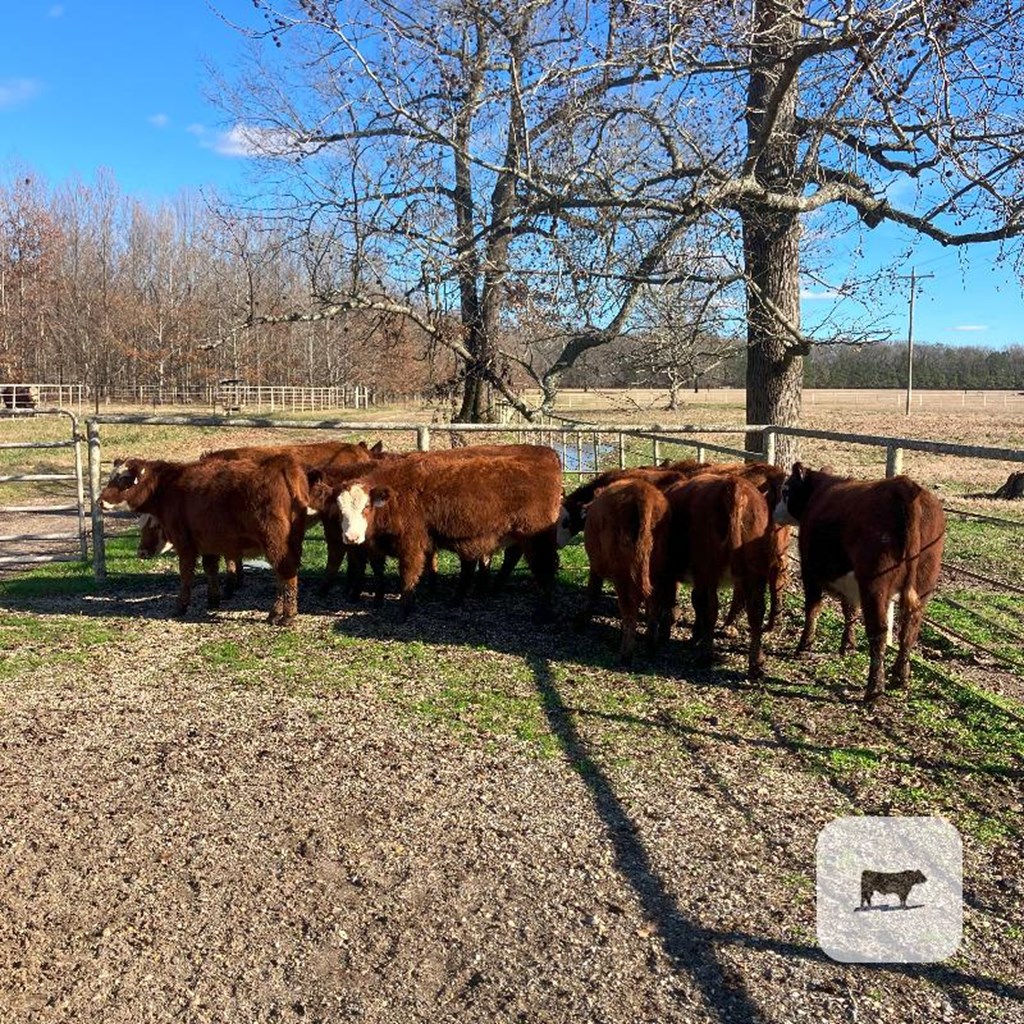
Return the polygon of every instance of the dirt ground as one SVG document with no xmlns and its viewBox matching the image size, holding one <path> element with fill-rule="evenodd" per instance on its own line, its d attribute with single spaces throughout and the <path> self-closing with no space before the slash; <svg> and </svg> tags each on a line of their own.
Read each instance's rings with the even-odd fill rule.
<svg viewBox="0 0 1024 1024">
<path fill-rule="evenodd" d="M 243 675 L 221 670 L 199 652 L 229 642 L 258 648 L 271 628 L 259 621 L 271 581 L 256 574 L 253 606 L 179 622 L 167 618 L 173 575 L 85 599 L 30 597 L 4 604 L 53 628 L 50 639 L 23 644 L 18 656 L 36 661 L 32 673 L 0 673 L 0 808 L 3 885 L 0 889 L 0 1020 L 21 1022 L 432 1021 L 906 1022 L 1024 1020 L 1024 979 L 1017 954 L 1021 924 L 1020 850 L 965 841 L 966 913 L 962 952 L 947 964 L 880 967 L 835 964 L 821 955 L 814 937 L 813 866 L 816 834 L 828 821 L 856 810 L 842 786 L 796 768 L 792 741 L 758 730 L 739 691 L 717 685 L 701 693 L 708 706 L 694 718 L 682 703 L 638 721 L 584 697 L 587 667 L 560 672 L 570 649 L 562 631 L 509 627 L 518 606 L 511 598 L 469 618 L 425 602 L 413 627 L 404 633 L 386 612 L 340 611 L 307 600 L 290 671 L 255 658 Z M 398 650 L 354 671 L 351 645 L 319 661 L 343 633 L 355 639 L 382 634 L 427 645 L 448 675 L 476 650 L 521 651 L 521 693 L 539 704 L 556 748 L 542 758 L 513 738 L 464 732 L 396 711 L 388 689 L 417 690 L 424 662 L 408 667 Z M 637 729 L 637 756 L 624 761 L 605 753 L 610 715 Z M 103 630 L 87 654 L 61 658 L 61 630 Z M 811 702 L 800 743 L 823 743 L 830 709 Z M 651 685 L 641 677 L 615 672 L 598 678 L 611 691 Z"/>
<path fill-rule="evenodd" d="M 806 697 L 800 731 L 773 734 L 752 718 L 743 692 L 717 683 L 701 690 L 703 712 L 672 699 L 660 713 L 639 717 L 584 696 L 595 679 L 612 693 L 653 685 L 642 677 L 566 665 L 581 656 L 559 630 L 533 632 L 513 598 L 461 618 L 426 602 L 414 629 L 403 633 L 385 613 L 397 650 L 353 670 L 354 649 L 338 642 L 380 635 L 380 619 L 305 598 L 294 660 L 260 662 L 269 579 L 256 576 L 254 596 L 238 608 L 177 622 L 168 617 L 173 574 L 84 597 L 0 597 L 0 614 L 29 615 L 45 632 L 17 648 L 31 673 L 0 663 L 0 871 L 0 1021 L 104 1024 L 338 1021 L 725 1022 L 1024 1022 L 1024 894 L 1020 845 L 965 841 L 965 918 L 962 951 L 944 965 L 840 966 L 821 954 L 815 936 L 814 861 L 817 832 L 840 814 L 885 812 L 884 793 L 867 806 L 832 778 L 804 771 L 796 749 L 829 746 L 828 707 Z M 455 730 L 388 698 L 388 692 L 417 693 L 424 662 L 462 669 L 471 688 L 481 657 L 502 664 L 515 649 L 515 697 L 537 703 L 554 746 L 548 757 L 510 736 Z M 227 643 L 255 651 L 242 674 L 224 669 L 207 652 Z M 628 760 L 608 751 L 608 729 L 634 729 L 640 751 Z M 1021 774 L 992 782 L 1009 801 L 1021 801 Z M 864 720 L 858 743 L 894 724 L 882 715 Z M 972 777 L 958 752 L 949 758 L 967 786 L 987 784 Z M 427 653 L 410 669 L 400 648 L 422 643 Z M 60 637 L 98 629 L 96 642 L 84 648 Z M 790 700 L 780 684 L 771 699 Z"/>
</svg>

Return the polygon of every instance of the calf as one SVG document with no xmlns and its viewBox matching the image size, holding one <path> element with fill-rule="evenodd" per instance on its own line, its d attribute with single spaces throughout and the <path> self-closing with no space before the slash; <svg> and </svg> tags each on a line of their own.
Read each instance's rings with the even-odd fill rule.
<svg viewBox="0 0 1024 1024">
<path fill-rule="evenodd" d="M 346 483 L 339 489 L 336 500 L 341 514 L 344 542 L 352 544 L 372 543 L 378 550 L 398 557 L 403 618 L 412 610 L 414 589 L 434 548 L 454 551 L 462 562 L 459 590 L 464 594 L 476 563 L 504 547 L 518 545 L 542 590 L 540 613 L 549 617 L 553 586 L 558 564 L 555 534 L 561 498 L 561 465 L 554 450 L 539 445 L 488 446 L 486 453 L 421 452 L 408 455 L 404 459 L 381 462 L 358 479 Z"/>
<path fill-rule="evenodd" d="M 616 481 L 624 479 L 641 479 L 662 490 L 687 477 L 677 470 L 660 467 L 643 466 L 631 468 L 605 471 L 578 487 L 563 499 L 559 516 L 557 538 L 559 548 L 564 547 L 570 540 L 584 529 L 588 506 L 600 489 L 605 488 Z"/>
<path fill-rule="evenodd" d="M 786 474 L 782 468 L 763 462 L 702 463 L 686 460 L 665 464 L 667 468 L 683 474 L 689 478 L 701 473 L 739 476 L 755 486 L 763 495 L 770 515 L 776 506 Z M 777 626 L 782 607 L 782 599 L 788 572 L 788 552 L 791 536 L 790 526 L 771 522 L 771 557 L 769 571 L 769 609 L 765 631 L 770 632 Z M 734 586 L 732 602 L 722 625 L 726 628 L 733 623 L 744 604 L 742 588 Z"/>
<path fill-rule="evenodd" d="M 664 493 L 672 512 L 670 566 L 674 580 L 692 582 L 691 599 L 695 613 L 694 640 L 702 661 L 709 663 L 713 654 L 713 635 L 719 609 L 718 588 L 729 582 L 742 593 L 749 629 L 747 678 L 757 681 L 763 674 L 764 658 L 761 645 L 765 610 L 765 594 L 772 561 L 772 541 L 769 512 L 763 496 L 751 482 L 736 474 L 701 474 L 686 482 L 674 485 Z"/>
<path fill-rule="evenodd" d="M 865 700 L 872 703 L 884 694 L 884 652 L 892 604 L 900 602 L 899 649 L 891 675 L 892 685 L 904 685 L 909 681 L 911 652 L 917 640 L 925 606 L 935 588 L 940 573 L 946 521 L 940 501 L 906 476 L 870 481 L 837 477 L 826 471 L 809 470 L 797 462 L 785 483 L 774 514 L 777 522 L 799 525 L 799 547 L 805 603 L 805 627 L 797 649 L 798 653 L 809 651 L 825 591 L 841 596 L 845 608 L 862 611 L 870 649 L 870 665 Z"/>
<path fill-rule="evenodd" d="M 666 632 L 671 619 L 675 587 L 667 571 L 670 515 L 668 501 L 657 487 L 639 477 L 625 477 L 599 490 L 587 509 L 584 540 L 589 562 L 589 574 L 586 606 L 577 618 L 577 627 L 585 626 L 591 617 L 600 595 L 604 579 L 612 579 L 622 619 L 621 659 L 627 663 L 633 655 L 637 622 L 641 606 L 646 610 L 648 642 L 653 647 L 661 633 Z"/>
<path fill-rule="evenodd" d="M 180 463 L 137 459 L 116 462 L 110 479 L 98 498 L 105 510 L 126 503 L 130 509 L 156 517 L 178 555 L 181 584 L 175 612 L 182 616 L 189 606 L 196 558 L 201 556 L 210 584 L 208 601 L 214 607 L 220 602 L 215 572 L 220 555 L 240 561 L 244 551 L 257 550 L 264 554 L 277 576 L 277 595 L 268 621 L 279 625 L 293 622 L 297 611 L 297 576 L 309 497 L 306 472 L 293 457 L 281 455 L 257 464 L 249 461 Z"/>
</svg>

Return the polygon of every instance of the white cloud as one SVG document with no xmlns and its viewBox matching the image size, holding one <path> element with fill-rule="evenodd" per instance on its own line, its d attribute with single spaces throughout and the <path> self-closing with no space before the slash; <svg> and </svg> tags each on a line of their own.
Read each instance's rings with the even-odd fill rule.
<svg viewBox="0 0 1024 1024">
<path fill-rule="evenodd" d="M 0 109 L 8 109 L 22 104 L 28 101 L 38 94 L 40 87 L 38 82 L 32 79 L 21 78 L 19 79 L 8 79 L 0 80 Z"/>
<path fill-rule="evenodd" d="M 954 327 L 952 330 L 964 332 L 975 332 L 988 330 L 988 325 L 970 324 L 966 324 L 964 325 L 959 325 Z"/>
<path fill-rule="evenodd" d="M 191 123 L 185 130 L 196 137 L 202 147 L 212 150 L 222 156 L 252 158 L 256 157 L 271 158 L 291 157 L 301 152 L 314 153 L 315 147 L 297 142 L 294 134 L 283 129 L 262 127 L 254 125 L 238 124 L 224 132 L 215 132 L 200 123 Z"/>
<path fill-rule="evenodd" d="M 169 122 L 169 116 L 163 113 L 158 113 L 149 117 L 148 119 L 151 124 L 157 127 L 165 127 Z"/>
<path fill-rule="evenodd" d="M 834 300 L 841 297 L 841 293 L 835 290 L 827 289 L 816 291 L 806 288 L 802 288 L 800 294 L 800 300 L 811 301 Z"/>
</svg>

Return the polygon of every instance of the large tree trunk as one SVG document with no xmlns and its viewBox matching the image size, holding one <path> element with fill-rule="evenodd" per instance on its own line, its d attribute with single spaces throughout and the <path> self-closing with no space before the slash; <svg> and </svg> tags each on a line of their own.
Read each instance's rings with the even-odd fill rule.
<svg viewBox="0 0 1024 1024">
<path fill-rule="evenodd" d="M 803 371 L 803 346 L 800 328 L 799 269 L 800 218 L 794 212 L 775 209 L 770 197 L 741 211 L 747 281 L 748 356 L 746 382 L 746 423 L 797 426 L 800 418 Z M 797 193 L 800 187 L 796 180 L 797 142 L 795 123 L 798 78 L 784 63 L 799 38 L 799 27 L 786 0 L 756 0 L 753 13 L 755 40 L 751 50 L 752 65 L 748 93 L 748 156 L 757 182 L 775 194 Z M 796 438 L 779 438 L 774 461 L 787 465 L 796 455 Z M 748 434 L 748 447 L 763 450 L 763 437 Z"/>
</svg>

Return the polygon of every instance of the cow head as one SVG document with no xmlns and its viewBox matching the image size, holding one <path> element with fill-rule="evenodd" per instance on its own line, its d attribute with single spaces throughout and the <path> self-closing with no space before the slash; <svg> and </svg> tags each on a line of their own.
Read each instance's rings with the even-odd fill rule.
<svg viewBox="0 0 1024 1024">
<path fill-rule="evenodd" d="M 559 549 L 565 546 L 584 528 L 588 504 L 584 504 L 577 501 L 571 501 L 562 503 L 557 523 L 556 542 Z"/>
<path fill-rule="evenodd" d="M 99 496 L 99 502 L 102 509 L 111 510 L 127 504 L 133 508 L 137 490 L 144 481 L 148 470 L 146 460 L 136 459 L 118 459 L 114 462 L 111 476 Z"/>
<path fill-rule="evenodd" d="M 345 485 L 339 491 L 336 499 L 341 518 L 342 534 L 345 544 L 360 544 L 365 542 L 370 531 L 370 524 L 377 510 L 386 507 L 393 497 L 392 489 L 385 487 L 368 487 L 364 482 L 356 481 Z"/>
<path fill-rule="evenodd" d="M 807 470 L 800 461 L 793 464 L 791 474 L 783 482 L 773 514 L 773 521 L 779 525 L 797 526 L 807 504 L 811 489 Z"/>
<path fill-rule="evenodd" d="M 167 538 L 160 521 L 154 516 L 144 513 L 139 518 L 140 534 L 137 552 L 137 557 L 144 560 L 149 559 L 173 550 L 173 546 Z"/>
</svg>

